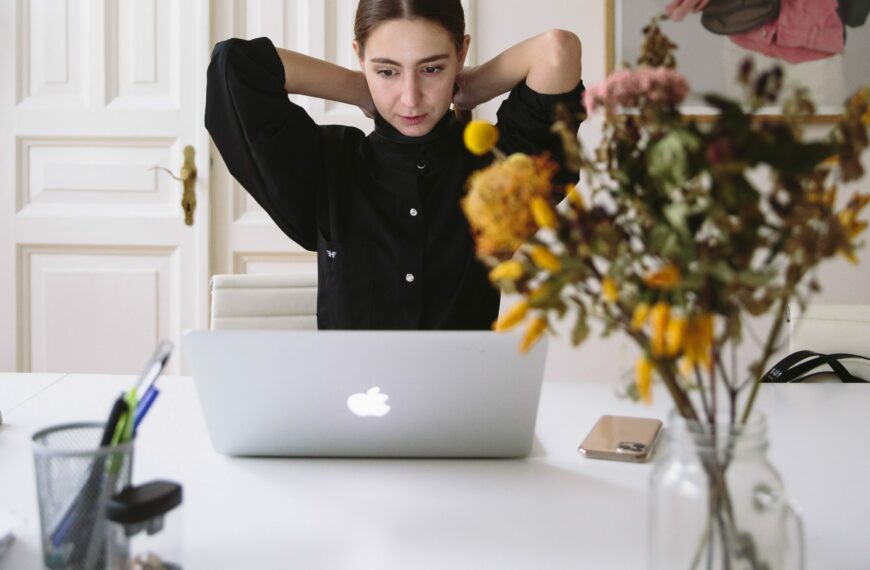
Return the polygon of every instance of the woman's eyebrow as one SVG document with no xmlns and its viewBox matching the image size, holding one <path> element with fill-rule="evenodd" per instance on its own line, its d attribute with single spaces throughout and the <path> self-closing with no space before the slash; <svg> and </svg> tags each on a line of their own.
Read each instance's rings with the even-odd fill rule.
<svg viewBox="0 0 870 570">
<path fill-rule="evenodd" d="M 415 65 L 418 65 L 435 61 L 448 58 L 450 54 L 437 54 L 422 59 L 416 62 Z M 370 61 L 374 63 L 391 64 L 389 65 L 401 66 L 400 62 L 387 58 L 372 58 Z"/>
</svg>

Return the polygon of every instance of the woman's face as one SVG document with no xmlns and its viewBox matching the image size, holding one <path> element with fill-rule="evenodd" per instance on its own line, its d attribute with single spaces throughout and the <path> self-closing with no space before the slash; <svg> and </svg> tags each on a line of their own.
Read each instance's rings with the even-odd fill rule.
<svg viewBox="0 0 870 570">
<path fill-rule="evenodd" d="M 420 136 L 429 132 L 447 111 L 452 100 L 455 76 L 463 66 L 469 40 L 467 35 L 461 54 L 457 52 L 451 37 L 442 26 L 423 19 L 396 19 L 379 24 L 371 33 L 365 45 L 364 56 L 359 59 L 375 105 L 379 114 L 403 134 L 409 136 Z M 354 41 L 354 48 L 359 58 L 360 52 L 358 44 Z"/>
</svg>

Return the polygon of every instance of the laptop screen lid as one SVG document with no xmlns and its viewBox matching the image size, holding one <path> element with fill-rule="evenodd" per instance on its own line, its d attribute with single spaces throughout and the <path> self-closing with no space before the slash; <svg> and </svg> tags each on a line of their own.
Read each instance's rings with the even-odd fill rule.
<svg viewBox="0 0 870 570">
<path fill-rule="evenodd" d="M 518 352 L 519 335 L 482 331 L 284 331 L 221 330 L 186 332 L 181 343 L 193 375 L 213 446 L 219 452 L 232 455 L 255 455 L 345 457 L 521 457 L 531 450 L 546 353 L 546 338 L 525 355 Z"/>
</svg>

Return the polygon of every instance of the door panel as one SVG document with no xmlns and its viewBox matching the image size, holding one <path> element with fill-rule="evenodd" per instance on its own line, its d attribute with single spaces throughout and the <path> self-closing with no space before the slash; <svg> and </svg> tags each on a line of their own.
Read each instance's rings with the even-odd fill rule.
<svg viewBox="0 0 870 570">
<path fill-rule="evenodd" d="M 207 327 L 208 242 L 210 214 L 207 134 L 203 126 L 205 71 L 209 54 L 209 0 L 10 0 L 0 3 L 0 77 L 15 79 L 0 86 L 0 181 L 0 201 L 0 371 L 137 373 L 160 337 L 179 343 L 183 329 Z M 182 185 L 155 166 L 179 173 L 186 144 L 197 150 L 197 205 L 193 226 L 185 226 L 181 204 Z M 171 360 L 169 372 L 182 373 L 181 357 Z"/>
</svg>

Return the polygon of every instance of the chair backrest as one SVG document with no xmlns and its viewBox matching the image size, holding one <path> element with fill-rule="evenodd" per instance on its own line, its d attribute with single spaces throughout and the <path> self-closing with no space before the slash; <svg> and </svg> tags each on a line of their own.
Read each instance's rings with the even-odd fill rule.
<svg viewBox="0 0 870 570">
<path fill-rule="evenodd" d="M 214 275 L 211 280 L 211 330 L 222 329 L 317 329 L 317 276 L 316 271 L 287 274 Z"/>
<path fill-rule="evenodd" d="M 802 311 L 795 305 L 791 306 L 789 312 L 789 354 L 802 349 L 823 353 L 850 353 L 870 357 L 870 305 L 862 304 L 845 305 L 837 304 L 810 304 Z M 854 375 L 864 379 L 870 379 L 870 362 L 858 359 L 843 360 L 844 366 Z"/>
</svg>

